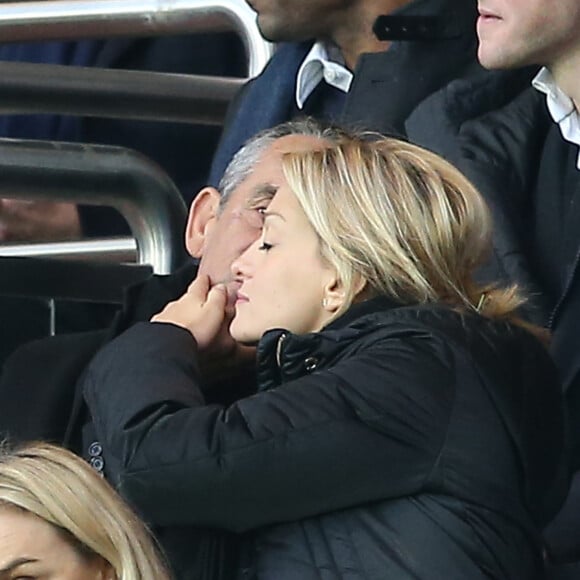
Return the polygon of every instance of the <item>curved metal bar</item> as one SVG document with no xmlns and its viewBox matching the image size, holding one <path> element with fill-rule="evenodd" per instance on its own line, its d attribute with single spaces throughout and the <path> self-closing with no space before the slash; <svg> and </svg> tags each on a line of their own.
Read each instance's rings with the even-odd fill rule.
<svg viewBox="0 0 580 580">
<path fill-rule="evenodd" d="M 114 70 L 85 67 L 24 63 L 0 62 L 0 114 L 25 113 L 57 113 L 71 115 L 86 115 L 158 121 L 223 125 L 229 103 L 245 81 L 241 79 L 125 70 Z"/>
<path fill-rule="evenodd" d="M 0 3 L 0 37 L 3 42 L 31 40 L 56 40 L 121 36 L 156 36 L 180 32 L 202 32 L 233 29 L 241 36 L 248 54 L 248 69 L 250 78 L 260 73 L 272 54 L 273 46 L 264 40 L 257 27 L 254 13 L 244 0 L 97 0 L 92 2 L 83 0 L 39 0 L 16 3 Z"/>
<path fill-rule="evenodd" d="M 186 207 L 179 191 L 168 176 L 156 165 L 139 153 L 122 147 L 5 139 L 0 139 L 0 197 L 12 198 L 57 200 L 114 207 L 125 217 L 137 242 L 138 262 L 152 265 L 154 272 L 161 274 L 168 274 L 181 264 L 185 255 L 182 238 L 186 215 Z"/>
<path fill-rule="evenodd" d="M 132 263 L 138 259 L 136 242 L 134 238 L 108 238 L 104 239 L 90 239 L 74 241 L 26 243 L 13 243 L 0 245 L 0 257 L 27 257 L 84 260 L 96 262 Z"/>
</svg>

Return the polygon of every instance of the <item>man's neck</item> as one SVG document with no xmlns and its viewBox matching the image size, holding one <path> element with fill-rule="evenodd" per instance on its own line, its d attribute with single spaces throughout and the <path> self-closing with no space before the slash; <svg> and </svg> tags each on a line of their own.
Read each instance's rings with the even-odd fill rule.
<svg viewBox="0 0 580 580">
<path fill-rule="evenodd" d="M 367 0 L 367 2 L 361 2 L 353 13 L 341 19 L 344 24 L 334 30 L 332 40 L 340 49 L 347 68 L 353 72 L 361 54 L 365 53 L 386 51 L 390 45 L 390 41 L 379 41 L 373 33 L 373 26 L 377 17 L 384 14 L 388 14 L 406 4 L 410 3 L 410 0 Z"/>
<path fill-rule="evenodd" d="M 360 56 L 365 53 L 385 51 L 389 48 L 391 42 L 385 41 L 379 41 L 373 38 L 360 38 L 344 39 L 336 38 L 335 43 L 340 49 L 344 59 L 346 67 L 352 72 L 355 68 Z"/>
</svg>

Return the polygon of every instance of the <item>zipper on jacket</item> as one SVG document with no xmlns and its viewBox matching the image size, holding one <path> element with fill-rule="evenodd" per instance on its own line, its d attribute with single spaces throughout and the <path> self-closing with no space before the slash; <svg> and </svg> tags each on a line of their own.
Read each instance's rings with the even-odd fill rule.
<svg viewBox="0 0 580 580">
<path fill-rule="evenodd" d="M 276 347 L 276 361 L 279 373 L 280 382 L 282 382 L 282 360 L 281 362 L 283 343 L 287 337 L 287 333 L 282 333 L 278 339 Z"/>
</svg>

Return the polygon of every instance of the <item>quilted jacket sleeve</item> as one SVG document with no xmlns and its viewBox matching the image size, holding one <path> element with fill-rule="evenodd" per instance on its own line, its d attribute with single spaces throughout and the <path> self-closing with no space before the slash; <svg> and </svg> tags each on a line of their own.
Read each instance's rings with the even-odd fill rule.
<svg viewBox="0 0 580 580">
<path fill-rule="evenodd" d="M 114 471 L 108 474 L 123 493 L 156 525 L 192 524 L 242 531 L 273 523 L 300 519 L 418 490 L 433 469 L 444 441 L 454 397 L 453 358 L 427 337 L 402 337 L 376 341 L 327 370 L 318 371 L 274 389 L 239 400 L 228 408 L 204 404 L 196 362 L 196 344 L 188 332 L 172 325 L 144 323 L 135 326 L 107 346 L 93 361 L 83 389 L 98 433 Z"/>
</svg>

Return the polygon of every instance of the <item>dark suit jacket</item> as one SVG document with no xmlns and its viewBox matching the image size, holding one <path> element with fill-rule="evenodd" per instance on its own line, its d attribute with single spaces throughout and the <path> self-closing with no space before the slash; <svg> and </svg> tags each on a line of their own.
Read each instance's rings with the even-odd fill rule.
<svg viewBox="0 0 580 580">
<path fill-rule="evenodd" d="M 89 440 L 85 437 L 90 430 L 90 420 L 78 382 L 95 353 L 110 340 L 138 321 L 147 320 L 167 303 L 182 294 L 196 274 L 196 265 L 189 265 L 169 276 L 156 276 L 128 290 L 124 307 L 110 328 L 100 331 L 56 336 L 36 341 L 18 349 L 6 362 L 0 380 L 0 438 L 6 438 L 15 443 L 32 440 L 46 440 L 65 445 L 77 453 L 86 456 Z M 223 532 L 194 528 L 187 526 L 157 528 L 153 530 L 170 564 L 175 580 L 230 580 L 232 576 L 231 568 L 237 562 L 237 542 L 235 537 Z M 250 372 L 246 384 L 238 380 L 225 395 L 226 399 L 241 390 L 243 395 L 256 381 Z M 220 384 L 215 395 L 223 395 Z"/>
<path fill-rule="evenodd" d="M 359 128 L 393 134 L 405 134 L 404 123 L 413 110 L 428 96 L 455 78 L 471 74 L 480 69 L 476 58 L 477 40 L 475 32 L 476 4 L 473 0 L 416 0 L 399 11 L 402 15 L 436 16 L 441 20 L 440 37 L 435 40 L 414 40 L 393 42 L 387 52 L 361 55 L 355 71 L 353 83 L 345 104 L 341 121 Z M 245 141 L 260 131 L 291 119 L 296 109 L 294 102 L 296 75 L 313 42 L 282 44 L 260 76 L 248 83 L 231 106 L 221 140 L 213 160 L 209 182 L 216 187 L 229 161 Z"/>
<path fill-rule="evenodd" d="M 77 382 L 95 353 L 106 343 L 138 321 L 147 320 L 168 302 L 183 294 L 197 272 L 196 265 L 188 265 L 169 276 L 154 276 L 145 282 L 128 289 L 124 305 L 109 328 L 89 332 L 64 334 L 31 342 L 17 349 L 5 362 L 0 377 L 0 438 L 6 437 L 15 442 L 42 439 L 66 445 L 78 453 L 82 453 L 80 446 L 80 427 L 85 419 L 82 410 L 82 398 L 76 388 Z"/>
</svg>

